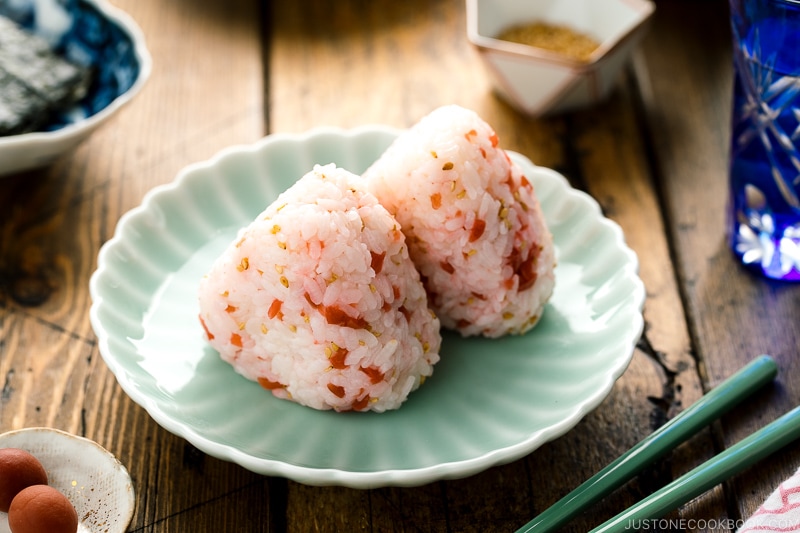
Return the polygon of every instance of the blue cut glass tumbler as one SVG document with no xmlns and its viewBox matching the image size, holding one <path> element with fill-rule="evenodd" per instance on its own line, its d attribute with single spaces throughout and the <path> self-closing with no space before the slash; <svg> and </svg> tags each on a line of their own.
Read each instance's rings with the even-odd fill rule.
<svg viewBox="0 0 800 533">
<path fill-rule="evenodd" d="M 733 36 L 734 82 L 730 160 L 729 239 L 734 253 L 744 266 L 769 278 L 800 282 L 800 0 L 730 0 L 731 27 Z"/>
</svg>

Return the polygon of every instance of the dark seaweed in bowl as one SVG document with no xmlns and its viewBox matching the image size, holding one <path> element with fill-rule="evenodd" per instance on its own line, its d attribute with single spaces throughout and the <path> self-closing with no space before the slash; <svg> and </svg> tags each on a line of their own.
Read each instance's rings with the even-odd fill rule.
<svg viewBox="0 0 800 533">
<path fill-rule="evenodd" d="M 46 37 L 50 41 L 54 51 L 74 63 L 88 67 L 92 70 L 92 80 L 86 95 L 77 104 L 49 117 L 47 123 L 37 129 L 40 131 L 54 131 L 83 120 L 99 112 L 131 88 L 139 77 L 141 66 L 132 36 L 113 20 L 106 17 L 94 4 L 81 0 L 54 0 L 51 7 L 44 7 L 48 3 L 32 0 L 0 0 L 0 14 L 14 21 L 32 33 Z M 58 11 L 53 18 L 66 22 L 55 32 L 51 32 L 38 22 L 36 8 L 43 9 L 54 9 Z"/>
</svg>

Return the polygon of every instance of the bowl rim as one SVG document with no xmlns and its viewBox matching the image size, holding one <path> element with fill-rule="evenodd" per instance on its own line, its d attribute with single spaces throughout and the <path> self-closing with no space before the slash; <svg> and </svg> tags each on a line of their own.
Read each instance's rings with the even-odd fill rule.
<svg viewBox="0 0 800 533">
<path fill-rule="evenodd" d="M 641 20 L 626 31 L 600 44 L 587 61 L 578 60 L 556 52 L 531 45 L 512 42 L 484 35 L 478 31 L 478 0 L 466 0 L 467 39 L 481 52 L 488 51 L 496 52 L 521 58 L 527 58 L 567 67 L 574 72 L 580 72 L 593 70 L 609 56 L 610 52 L 643 30 L 650 21 L 656 9 L 655 3 L 651 0 L 622 0 L 624 4 L 641 13 Z"/>
<path fill-rule="evenodd" d="M 77 0 L 81 2 L 93 6 L 106 18 L 129 36 L 133 45 L 135 55 L 139 63 L 139 73 L 133 84 L 124 92 L 115 98 L 101 110 L 85 119 L 52 131 L 35 131 L 16 135 L 0 136 L 0 148 L 6 149 L 22 145 L 30 146 L 44 144 L 56 141 L 64 141 L 79 137 L 86 131 L 95 128 L 129 102 L 135 95 L 139 93 L 152 72 L 152 58 L 147 48 L 142 30 L 129 14 L 105 0 Z"/>
</svg>

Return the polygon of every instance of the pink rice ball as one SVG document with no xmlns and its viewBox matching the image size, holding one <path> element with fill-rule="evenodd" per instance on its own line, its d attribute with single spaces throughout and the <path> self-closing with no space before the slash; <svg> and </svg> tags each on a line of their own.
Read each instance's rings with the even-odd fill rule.
<svg viewBox="0 0 800 533">
<path fill-rule="evenodd" d="M 317 166 L 283 193 L 237 236 L 201 281 L 199 291 L 200 317 L 210 344 L 243 376 L 257 382 L 275 396 L 321 410 L 380 412 L 398 408 L 431 374 L 440 354 L 440 321 L 430 309 L 421 279 L 409 256 L 405 238 L 396 220 L 365 188 L 363 179 L 333 165 Z"/>
<path fill-rule="evenodd" d="M 454 105 L 437 108 L 400 136 L 364 174 L 369 189 L 399 222 L 407 239 L 410 255 L 421 274 L 431 306 L 445 327 L 456 330 L 464 336 L 481 335 L 488 337 L 525 333 L 537 323 L 553 291 L 555 258 L 553 242 L 532 184 L 517 165 L 500 146 L 496 132 L 473 111 Z"/>
</svg>

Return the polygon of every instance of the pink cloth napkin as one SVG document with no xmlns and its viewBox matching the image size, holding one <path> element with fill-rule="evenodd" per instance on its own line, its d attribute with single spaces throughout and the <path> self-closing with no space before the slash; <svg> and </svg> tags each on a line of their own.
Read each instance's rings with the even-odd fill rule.
<svg viewBox="0 0 800 533">
<path fill-rule="evenodd" d="M 751 517 L 745 521 L 737 533 L 770 532 L 795 532 L 800 531 L 800 469 L 789 478 L 779 485 Z"/>
</svg>

